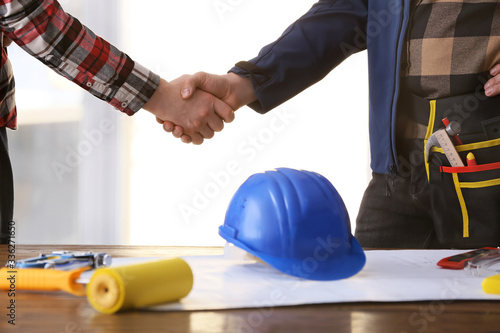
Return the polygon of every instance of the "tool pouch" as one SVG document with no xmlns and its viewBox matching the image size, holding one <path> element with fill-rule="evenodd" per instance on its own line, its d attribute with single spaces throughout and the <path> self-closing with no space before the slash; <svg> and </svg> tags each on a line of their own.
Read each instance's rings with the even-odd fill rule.
<svg viewBox="0 0 500 333">
<path fill-rule="evenodd" d="M 434 221 L 436 233 L 441 243 L 457 248 L 475 248 L 485 246 L 500 246 L 500 139 L 491 140 L 457 146 L 455 148 L 464 162 L 468 153 L 472 152 L 479 164 L 475 166 L 450 167 L 447 159 L 442 149 L 433 148 L 430 156 L 428 169 L 431 211 Z"/>
<path fill-rule="evenodd" d="M 445 126 L 442 120 L 446 117 L 450 121 L 457 121 L 461 126 L 460 139 L 461 143 L 454 142 L 454 148 L 466 166 L 468 153 L 474 153 L 478 166 L 452 167 L 442 148 L 435 147 L 431 149 L 427 160 L 424 159 L 425 171 L 428 183 L 421 192 L 419 201 L 432 217 L 438 239 L 443 246 L 457 248 L 474 248 L 500 245 L 500 96 L 487 97 L 480 91 L 473 93 L 432 100 L 427 100 L 403 90 L 401 100 L 405 108 L 403 114 L 418 125 L 419 130 L 411 132 L 416 134 L 406 137 L 422 139 L 424 155 L 427 151 L 427 143 L 432 134 Z"/>
</svg>

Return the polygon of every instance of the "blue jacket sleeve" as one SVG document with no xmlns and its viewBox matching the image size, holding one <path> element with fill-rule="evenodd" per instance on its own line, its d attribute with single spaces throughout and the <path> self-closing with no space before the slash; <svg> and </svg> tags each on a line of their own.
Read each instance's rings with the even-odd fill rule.
<svg viewBox="0 0 500 333">
<path fill-rule="evenodd" d="M 323 78 L 334 68 L 350 55 L 366 48 L 366 36 L 365 31 L 367 19 L 367 0 L 321 0 L 286 30 L 279 39 L 263 48 L 258 56 L 248 61 L 240 62 L 229 71 L 251 79 L 258 100 L 248 106 L 260 113 L 264 113 L 286 101 Z"/>
</svg>

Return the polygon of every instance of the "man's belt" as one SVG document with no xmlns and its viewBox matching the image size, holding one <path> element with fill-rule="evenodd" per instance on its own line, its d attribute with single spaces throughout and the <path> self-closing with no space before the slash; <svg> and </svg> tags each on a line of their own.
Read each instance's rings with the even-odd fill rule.
<svg viewBox="0 0 500 333">
<path fill-rule="evenodd" d="M 500 96 L 490 97 L 485 96 L 483 92 L 456 96 L 432 100 L 425 99 L 410 93 L 402 93 L 400 103 L 401 112 L 397 116 L 409 117 L 410 123 L 414 123 L 410 137 L 415 138 L 424 138 L 429 123 L 434 123 L 431 133 L 445 126 L 442 122 L 445 117 L 450 121 L 456 121 L 461 125 L 462 129 L 460 136 L 464 139 L 463 143 L 488 140 L 500 138 Z M 434 121 L 429 122 L 430 116 L 434 116 Z M 405 137 L 410 138 L 406 134 Z"/>
</svg>

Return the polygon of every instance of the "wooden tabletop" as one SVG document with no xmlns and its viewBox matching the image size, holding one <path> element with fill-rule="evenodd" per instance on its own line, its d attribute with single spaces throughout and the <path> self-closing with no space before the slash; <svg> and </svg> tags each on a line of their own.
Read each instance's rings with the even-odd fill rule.
<svg viewBox="0 0 500 333">
<path fill-rule="evenodd" d="M 87 332 L 103 333 L 124 332 L 167 332 L 184 333 L 195 332 L 203 333 L 222 332 L 239 333 L 268 332 L 278 333 L 283 332 L 350 332 L 354 333 L 377 332 L 391 333 L 434 332 L 500 332 L 500 302 L 488 301 L 445 301 L 439 300 L 423 302 L 389 303 L 349 303 L 282 307 L 208 311 L 163 312 L 131 311 L 110 315 L 98 313 L 89 305 L 85 297 L 77 297 L 61 292 L 40 293 L 36 292 L 15 292 L 15 326 L 8 323 L 9 302 L 12 298 L 4 291 L 0 291 L 0 332 L 82 333 Z M 223 248 L 211 247 L 104 246 L 80 246 L 18 245 L 15 249 L 15 255 L 17 260 L 56 250 L 63 250 L 105 252 L 114 257 L 170 257 L 188 255 L 217 255 L 223 252 Z M 8 247 L 0 244 L 0 260 L 2 264 L 7 261 Z"/>
</svg>

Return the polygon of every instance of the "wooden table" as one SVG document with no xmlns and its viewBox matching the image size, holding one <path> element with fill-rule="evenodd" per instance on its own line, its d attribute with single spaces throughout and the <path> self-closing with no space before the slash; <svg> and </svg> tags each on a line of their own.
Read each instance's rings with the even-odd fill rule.
<svg viewBox="0 0 500 333">
<path fill-rule="evenodd" d="M 223 332 L 238 333 L 267 332 L 308 332 L 350 332 L 354 333 L 377 332 L 391 333 L 434 332 L 500 332 L 500 302 L 486 301 L 438 301 L 395 303 L 350 303 L 281 307 L 261 309 L 257 308 L 213 311 L 167 312 L 132 311 L 111 315 L 98 314 L 88 303 L 85 297 L 75 297 L 62 292 L 45 293 L 25 292 L 17 292 L 15 297 L 16 307 L 16 326 L 8 323 L 7 309 L 9 298 L 6 291 L 0 291 L 0 332 L 46 332 L 50 333 L 117 332 L 175 332 L 182 333 L 197 332 L 202 333 Z M 60 249 L 79 251 L 108 252 L 112 257 L 169 257 L 187 255 L 221 255 L 224 249 L 211 247 L 101 246 L 52 246 L 18 245 L 15 250 L 16 259 L 21 259 Z M 8 246 L 0 245 L 0 262 L 6 262 Z"/>
</svg>

